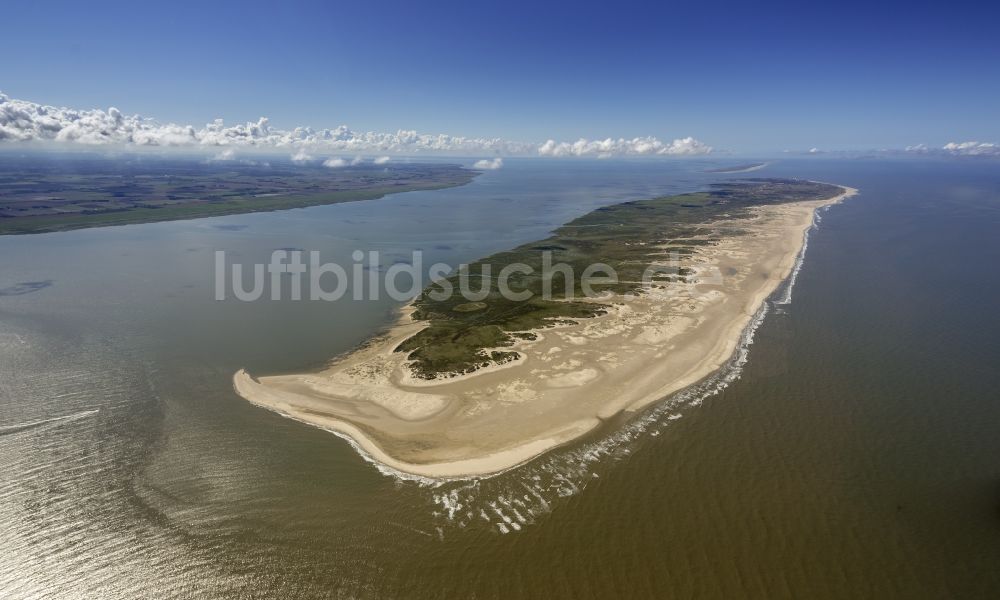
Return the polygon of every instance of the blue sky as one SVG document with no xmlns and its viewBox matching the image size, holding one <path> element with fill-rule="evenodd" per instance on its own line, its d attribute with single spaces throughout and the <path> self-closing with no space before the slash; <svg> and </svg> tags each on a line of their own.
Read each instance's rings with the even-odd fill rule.
<svg viewBox="0 0 1000 600">
<path fill-rule="evenodd" d="M 620 2 L 549 5 L 509 2 L 436 3 L 433 9 L 419 2 L 285 2 L 280 5 L 247 0 L 239 3 L 171 2 L 149 7 L 141 3 L 11 3 L 4 7 L 0 89 L 10 97 L 72 108 L 113 107 L 162 120 L 199 125 L 221 116 L 229 123 L 267 116 L 276 127 L 349 125 L 356 130 L 393 131 L 399 129 L 538 142 L 550 139 L 656 136 L 665 140 L 691 135 L 716 148 L 745 152 L 811 148 L 862 149 L 969 140 L 1000 141 L 1000 10 L 986 3 L 885 4 L 753 3 L 737 5 L 697 2 L 652 5 Z"/>
</svg>

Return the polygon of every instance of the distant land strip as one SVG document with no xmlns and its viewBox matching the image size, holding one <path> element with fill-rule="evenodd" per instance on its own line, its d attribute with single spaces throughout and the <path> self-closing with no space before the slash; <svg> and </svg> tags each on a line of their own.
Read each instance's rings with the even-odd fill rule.
<svg viewBox="0 0 1000 600">
<path fill-rule="evenodd" d="M 440 189 L 464 185 L 480 173 L 449 164 L 406 164 L 387 167 L 361 167 L 332 170 L 321 166 L 268 168 L 238 165 L 186 167 L 170 162 L 160 171 L 153 165 L 122 173 L 97 161 L 89 161 L 86 165 L 61 166 L 5 163 L 0 169 L 0 235 L 43 233 L 98 227 L 178 220 L 280 210 L 375 199 L 394 193 Z"/>
<path fill-rule="evenodd" d="M 705 171 L 707 173 L 738 173 L 755 171 L 768 165 L 770 163 L 762 162 L 758 162 L 756 163 L 749 163 L 726 167 L 713 168 Z"/>
</svg>

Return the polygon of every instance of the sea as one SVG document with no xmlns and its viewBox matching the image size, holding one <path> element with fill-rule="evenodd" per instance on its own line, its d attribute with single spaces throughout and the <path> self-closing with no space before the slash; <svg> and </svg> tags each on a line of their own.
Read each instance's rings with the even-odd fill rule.
<svg viewBox="0 0 1000 600">
<path fill-rule="evenodd" d="M 304 209 L 0 238 L 0 594 L 1 598 L 772 598 L 1000 598 L 1000 164 L 996 160 L 876 157 L 779 157 L 753 173 L 708 173 L 726 160 L 510 160 L 461 187 Z M 257 375 L 316 369 L 392 324 L 401 302 L 389 297 L 328 301 L 216 298 L 216 252 L 224 251 L 229 262 L 267 263 L 275 249 L 315 250 L 349 268 L 354 250 L 379 253 L 370 273 L 407 261 L 420 249 L 425 264 L 455 265 L 541 238 L 566 221 L 608 204 L 690 191 L 744 177 L 798 177 L 856 187 L 860 194 L 819 213 L 794 280 L 777 292 L 745 335 L 738 353 L 714 378 L 495 478 L 434 483 L 379 470 L 344 439 L 251 405 L 233 393 L 231 377 L 241 367 Z"/>
</svg>

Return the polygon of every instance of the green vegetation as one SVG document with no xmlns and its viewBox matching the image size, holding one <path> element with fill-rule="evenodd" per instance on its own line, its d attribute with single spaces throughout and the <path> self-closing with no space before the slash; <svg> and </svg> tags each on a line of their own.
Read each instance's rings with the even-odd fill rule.
<svg viewBox="0 0 1000 600">
<path fill-rule="evenodd" d="M 643 273 L 652 262 L 669 258 L 670 253 L 691 254 L 695 246 L 713 243 L 719 234 L 703 225 L 724 215 L 737 217 L 752 206 L 829 198 L 841 193 L 840 187 L 804 181 L 768 179 L 753 179 L 744 181 L 714 185 L 709 191 L 626 203 L 600 208 L 557 229 L 551 237 L 485 258 L 468 266 L 468 286 L 474 294 L 482 288 L 487 296 L 473 303 L 462 295 L 459 274 L 427 287 L 415 302 L 414 319 L 428 321 L 430 326 L 402 343 L 396 350 L 409 353 L 418 376 L 428 379 L 447 373 L 464 373 L 513 359 L 517 354 L 493 349 L 510 346 L 518 339 L 531 339 L 529 330 L 604 313 L 608 305 L 584 298 L 582 274 L 591 264 L 604 263 L 617 273 L 617 282 L 591 281 L 592 292 L 610 291 L 616 294 L 639 291 Z M 529 292 L 531 297 L 520 302 L 500 295 L 498 282 L 502 268 L 518 263 L 531 267 L 531 273 L 515 272 L 508 279 L 508 288 L 513 292 Z M 549 282 L 542 279 L 543 253 L 551 253 L 550 265 L 567 264 L 573 270 L 568 282 L 563 272 L 554 270 Z M 692 272 L 682 266 L 673 273 L 664 273 L 655 279 L 661 283 L 681 281 Z M 597 272 L 594 277 L 602 277 L 607 273 Z"/>
<path fill-rule="evenodd" d="M 334 170 L 318 165 L 201 164 L 190 161 L 141 161 L 120 163 L 103 160 L 42 162 L 11 159 L 0 164 L 0 234 L 21 234 L 270 211 L 379 198 L 387 194 L 458 186 L 469 182 L 477 173 L 452 165 L 405 164 L 386 166 L 367 165 Z"/>
<path fill-rule="evenodd" d="M 484 302 L 468 302 L 470 303 L 465 303 L 454 306 L 452 310 L 459 312 L 472 312 L 481 310 L 486 309 L 488 305 Z"/>
</svg>

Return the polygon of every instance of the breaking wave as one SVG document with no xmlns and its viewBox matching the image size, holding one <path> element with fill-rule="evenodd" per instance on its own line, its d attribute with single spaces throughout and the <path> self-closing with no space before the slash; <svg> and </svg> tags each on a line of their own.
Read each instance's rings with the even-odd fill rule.
<svg viewBox="0 0 1000 600">
<path fill-rule="evenodd" d="M 803 244 L 798 254 L 792 271 L 785 283 L 780 298 L 773 301 L 774 305 L 787 305 L 791 303 L 792 297 L 792 292 L 803 263 L 808 247 L 811 232 L 818 228 L 821 218 L 818 210 L 813 212 L 813 217 L 811 225 L 804 233 Z"/>
</svg>

